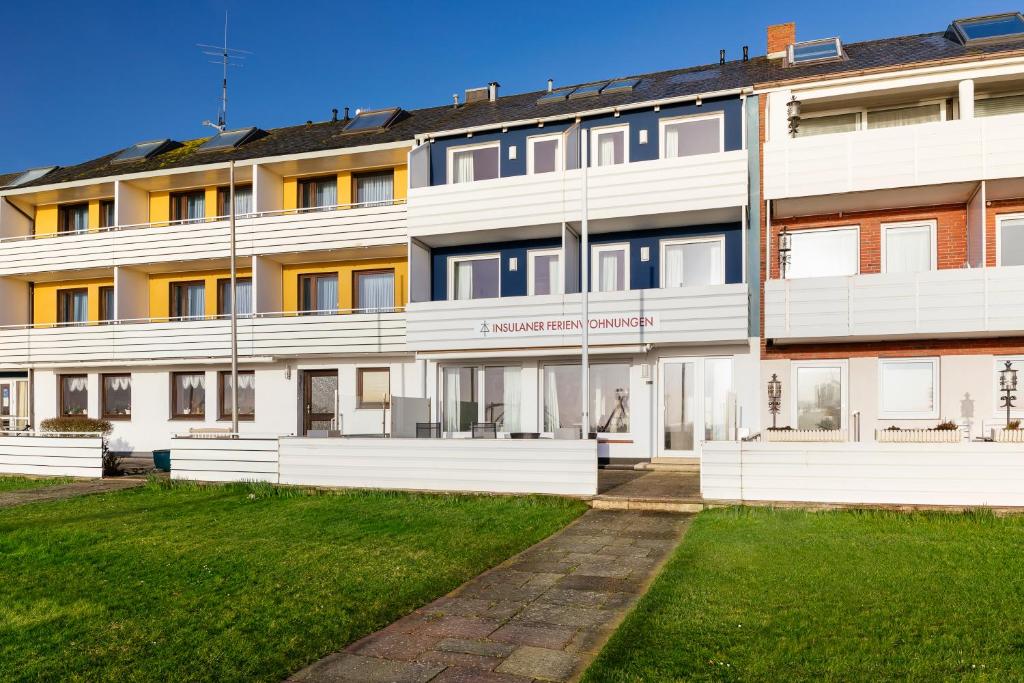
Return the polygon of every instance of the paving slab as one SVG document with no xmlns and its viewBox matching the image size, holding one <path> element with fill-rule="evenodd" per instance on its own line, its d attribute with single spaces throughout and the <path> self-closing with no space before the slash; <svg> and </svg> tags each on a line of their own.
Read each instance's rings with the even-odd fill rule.
<svg viewBox="0 0 1024 683">
<path fill-rule="evenodd" d="M 136 477 L 116 477 L 110 478 L 76 481 L 72 483 L 33 489 L 17 490 L 0 493 L 0 508 L 13 507 L 31 503 L 61 500 L 87 495 L 104 493 L 132 488 L 143 485 L 147 479 Z"/>
</svg>

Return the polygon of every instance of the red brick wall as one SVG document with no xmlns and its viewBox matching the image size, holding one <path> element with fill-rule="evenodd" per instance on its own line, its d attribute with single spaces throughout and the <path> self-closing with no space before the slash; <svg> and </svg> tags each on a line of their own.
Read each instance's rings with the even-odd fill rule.
<svg viewBox="0 0 1024 683">
<path fill-rule="evenodd" d="M 769 55 L 787 50 L 788 46 L 795 42 L 796 34 L 796 25 L 792 22 L 773 25 L 767 27 L 767 53 Z"/>
<path fill-rule="evenodd" d="M 976 339 L 907 340 L 876 342 L 866 342 L 765 345 L 762 339 L 763 350 L 762 357 L 768 359 L 781 359 L 804 360 L 865 357 L 912 357 L 926 355 L 959 355 L 982 354 L 1004 355 L 1024 353 L 1024 336 L 1013 337 Z"/>
<path fill-rule="evenodd" d="M 991 267 L 997 266 L 996 254 L 997 236 L 997 216 L 1005 214 L 1024 213 L 1024 199 L 1012 199 L 1012 200 L 990 201 L 986 207 L 986 264 Z"/>
</svg>

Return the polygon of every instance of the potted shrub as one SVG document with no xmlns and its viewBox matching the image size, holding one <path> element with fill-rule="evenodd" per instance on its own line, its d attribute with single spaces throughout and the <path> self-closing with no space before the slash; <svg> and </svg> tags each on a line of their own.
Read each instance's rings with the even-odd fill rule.
<svg viewBox="0 0 1024 683">
<path fill-rule="evenodd" d="M 901 428 L 895 425 L 875 432 L 876 440 L 881 443 L 957 443 L 961 441 L 962 437 L 959 425 L 952 421 L 946 420 L 931 428 L 915 429 Z"/>
<path fill-rule="evenodd" d="M 109 450 L 106 437 L 114 430 L 111 421 L 78 416 L 47 418 L 40 425 L 40 431 L 59 435 L 63 434 L 71 436 L 84 433 L 98 433 L 102 438 L 102 467 L 104 476 L 114 476 L 120 474 L 120 466 L 121 456 Z"/>
<path fill-rule="evenodd" d="M 1024 443 L 1024 429 L 1022 429 L 1022 421 L 1018 419 L 1016 420 L 1010 420 L 1004 428 L 992 428 L 992 437 L 993 441 L 1004 443 Z"/>
<path fill-rule="evenodd" d="M 846 432 L 835 428 L 831 420 L 827 419 L 817 424 L 817 429 L 795 429 L 789 426 L 767 428 L 763 435 L 763 440 L 767 442 L 839 442 L 846 441 Z"/>
</svg>

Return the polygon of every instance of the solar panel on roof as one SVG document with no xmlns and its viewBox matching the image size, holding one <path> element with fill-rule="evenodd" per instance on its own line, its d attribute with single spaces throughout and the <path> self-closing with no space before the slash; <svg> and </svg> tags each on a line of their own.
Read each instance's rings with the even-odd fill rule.
<svg viewBox="0 0 1024 683">
<path fill-rule="evenodd" d="M 608 84 L 608 82 L 602 82 L 602 83 L 587 85 L 578 87 L 569 95 L 569 99 L 574 99 L 598 95 Z"/>
<path fill-rule="evenodd" d="M 401 110 L 397 107 L 378 110 L 360 112 L 344 127 L 343 132 L 358 132 L 381 129 L 386 127 L 391 124 L 398 115 Z"/>
<path fill-rule="evenodd" d="M 823 39 L 796 43 L 790 46 L 789 51 L 790 63 L 795 64 L 840 59 L 842 58 L 842 48 L 838 38 Z"/>
<path fill-rule="evenodd" d="M 953 24 L 959 39 L 965 44 L 979 42 L 989 42 L 1009 38 L 1017 38 L 1024 37 L 1024 17 L 1018 12 L 1004 14 L 955 20 Z"/>
<path fill-rule="evenodd" d="M 156 140 L 140 142 L 122 151 L 111 160 L 114 162 L 123 162 L 147 159 L 163 151 L 174 143 L 169 139 Z"/>
<path fill-rule="evenodd" d="M 606 86 L 602 91 L 603 94 L 614 92 L 630 91 L 635 88 L 640 81 L 640 78 L 630 78 L 613 81 Z"/>
<path fill-rule="evenodd" d="M 57 168 L 57 166 L 43 167 L 28 170 L 20 174 L 4 187 L 17 187 L 39 179 L 43 177 Z"/>
<path fill-rule="evenodd" d="M 220 132 L 211 138 L 198 147 L 198 151 L 204 151 L 235 148 L 247 141 L 259 130 L 255 127 L 248 127 L 246 128 Z"/>
<path fill-rule="evenodd" d="M 574 92 L 575 88 L 567 88 L 565 89 L 552 91 L 545 94 L 538 99 L 538 103 L 543 103 L 564 101 L 570 94 Z"/>
</svg>

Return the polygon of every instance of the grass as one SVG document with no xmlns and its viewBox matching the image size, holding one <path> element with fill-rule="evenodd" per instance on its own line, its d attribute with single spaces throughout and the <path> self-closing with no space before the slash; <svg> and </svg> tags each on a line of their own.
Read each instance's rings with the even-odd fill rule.
<svg viewBox="0 0 1024 683">
<path fill-rule="evenodd" d="M 421 495 L 381 492 L 325 494 L 259 485 L 204 486 L 153 481 L 138 489 L 20 507 L 0 512 L 0 680 L 141 681 L 145 680 L 276 681 L 316 659 L 378 629 L 561 528 L 584 510 L 582 502 L 556 498 Z"/>
<path fill-rule="evenodd" d="M 42 488 L 57 485 L 71 483 L 75 479 L 64 477 L 30 478 L 19 476 L 8 476 L 4 475 L 0 477 L 0 493 L 10 491 Z"/>
<path fill-rule="evenodd" d="M 970 681 L 1024 681 L 1024 517 L 999 518 L 989 514 L 904 514 L 881 512 L 811 512 L 760 509 L 725 509 L 700 513 L 670 562 L 585 675 L 585 682 L 724 681 L 881 681 L 885 680 Z"/>
</svg>

